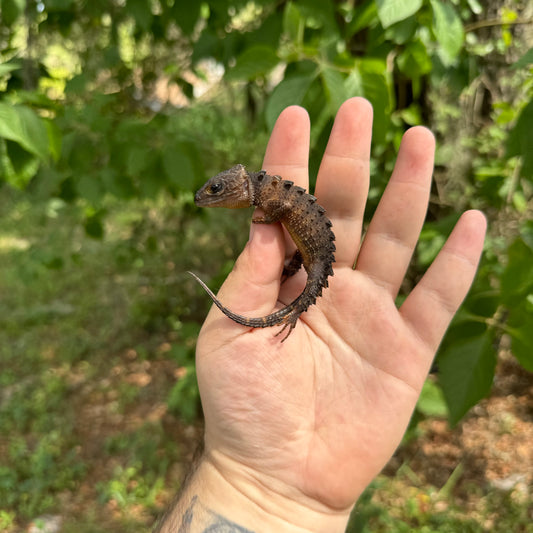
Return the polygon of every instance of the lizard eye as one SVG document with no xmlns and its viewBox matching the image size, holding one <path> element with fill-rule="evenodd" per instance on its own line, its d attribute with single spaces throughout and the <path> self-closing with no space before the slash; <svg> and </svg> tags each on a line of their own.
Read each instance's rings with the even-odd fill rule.
<svg viewBox="0 0 533 533">
<path fill-rule="evenodd" d="M 222 191 L 223 189 L 223 185 L 221 182 L 217 182 L 213 184 L 208 188 L 208 193 L 211 194 L 216 194 Z"/>
</svg>

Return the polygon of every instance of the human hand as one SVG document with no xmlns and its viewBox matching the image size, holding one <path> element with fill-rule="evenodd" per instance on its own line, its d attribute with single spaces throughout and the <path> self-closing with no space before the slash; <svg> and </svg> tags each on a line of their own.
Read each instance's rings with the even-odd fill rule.
<svg viewBox="0 0 533 533">
<path fill-rule="evenodd" d="M 464 214 L 430 268 L 398 310 L 395 300 L 422 227 L 428 203 L 433 163 L 434 141 L 431 132 L 418 126 L 405 133 L 392 177 L 362 242 L 363 215 L 369 186 L 369 166 L 372 110 L 367 101 L 357 97 L 344 103 L 338 113 L 318 175 L 315 194 L 333 224 L 337 247 L 333 278 L 321 298 L 302 315 L 290 336 L 281 344 L 276 328 L 252 329 L 234 323 L 213 306 L 197 342 L 197 372 L 205 418 L 205 450 L 203 459 L 231 486 L 260 505 L 267 493 L 275 498 L 271 510 L 291 522 L 284 500 L 324 516 L 340 517 L 344 525 L 354 502 L 386 463 L 401 440 L 442 336 L 471 284 L 481 252 L 486 223 L 482 214 L 473 210 Z M 252 225 L 251 238 L 218 295 L 222 303 L 236 313 L 252 317 L 264 316 L 290 303 L 303 290 L 306 275 L 303 270 L 280 286 L 283 259 L 295 248 L 279 225 Z M 309 119 L 303 108 L 289 107 L 280 115 L 268 144 L 263 169 L 308 188 Z M 303 518 L 299 526 L 312 529 L 310 524 Z"/>
</svg>

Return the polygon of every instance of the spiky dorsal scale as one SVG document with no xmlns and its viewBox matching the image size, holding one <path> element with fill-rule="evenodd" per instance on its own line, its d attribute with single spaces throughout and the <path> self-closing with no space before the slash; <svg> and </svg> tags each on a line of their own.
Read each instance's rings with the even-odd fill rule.
<svg viewBox="0 0 533 533">
<path fill-rule="evenodd" d="M 254 192 L 254 204 L 263 209 L 266 219 L 271 222 L 278 221 L 284 225 L 295 243 L 303 258 L 303 265 L 308 274 L 308 283 L 306 287 L 306 308 L 315 303 L 317 297 L 321 295 L 322 289 L 328 287 L 327 278 L 333 274 L 332 264 L 334 260 L 335 247 L 331 221 L 325 215 L 325 209 L 316 203 L 317 199 L 313 195 L 309 194 L 301 187 L 295 185 L 292 181 L 284 180 L 280 177 L 261 173 L 259 180 L 254 180 L 254 174 L 251 175 Z"/>
</svg>

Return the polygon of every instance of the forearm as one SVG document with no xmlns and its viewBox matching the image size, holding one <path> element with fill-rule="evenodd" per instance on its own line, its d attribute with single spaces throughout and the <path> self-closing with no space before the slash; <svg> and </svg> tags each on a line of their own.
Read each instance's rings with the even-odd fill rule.
<svg viewBox="0 0 533 533">
<path fill-rule="evenodd" d="M 298 501 L 302 499 L 279 492 L 279 487 L 268 487 L 244 468 L 238 472 L 219 468 L 215 463 L 204 456 L 182 492 L 178 500 L 172 507 L 156 529 L 156 533 L 198 533 L 206 531 L 220 531 L 236 533 L 258 533 L 276 531 L 281 533 L 328 532 L 343 532 L 349 519 L 349 509 L 338 511 L 329 509 L 315 502 Z"/>
</svg>

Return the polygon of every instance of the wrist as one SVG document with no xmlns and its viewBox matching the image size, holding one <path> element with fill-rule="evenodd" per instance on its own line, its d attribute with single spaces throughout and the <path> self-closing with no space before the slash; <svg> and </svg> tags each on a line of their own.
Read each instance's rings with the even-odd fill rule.
<svg viewBox="0 0 533 533">
<path fill-rule="evenodd" d="M 291 533 L 318 532 L 344 532 L 349 519 L 351 508 L 339 510 L 331 508 L 304 495 L 299 491 L 267 475 L 259 473 L 217 452 L 211 452 L 204 455 L 191 482 L 189 494 L 196 494 L 204 507 L 253 532 L 275 531 Z"/>
</svg>

